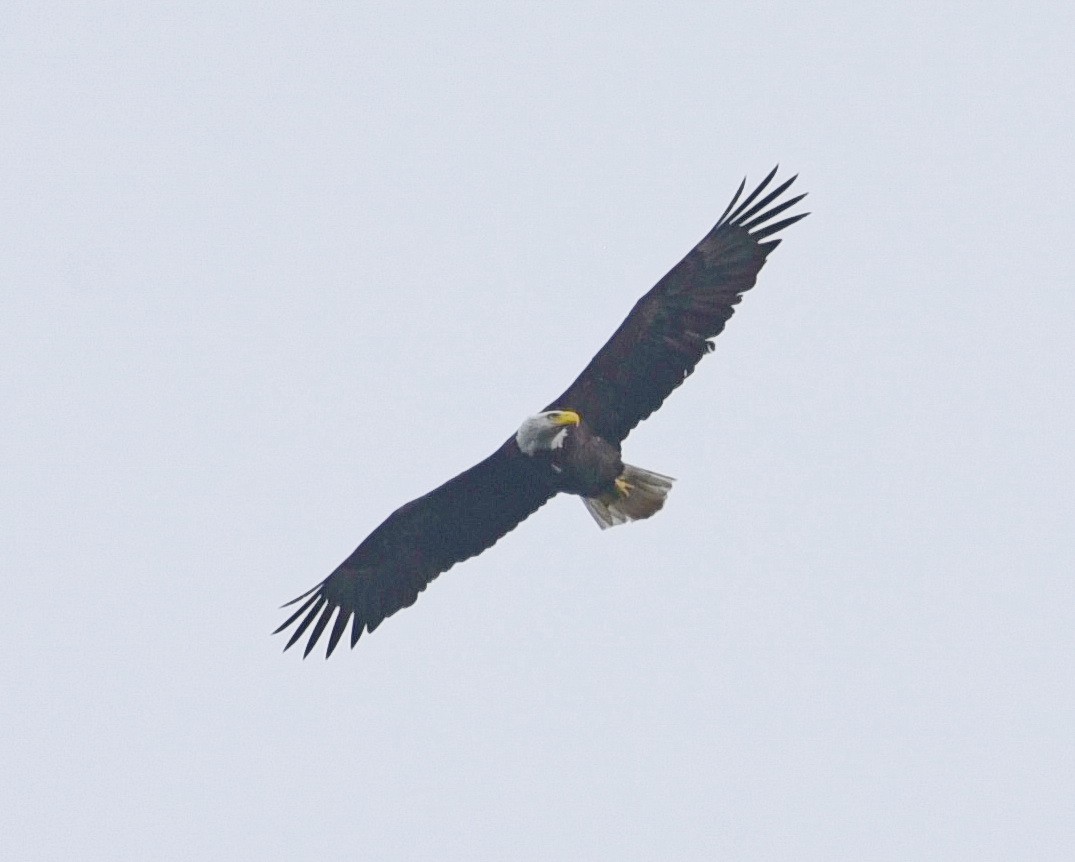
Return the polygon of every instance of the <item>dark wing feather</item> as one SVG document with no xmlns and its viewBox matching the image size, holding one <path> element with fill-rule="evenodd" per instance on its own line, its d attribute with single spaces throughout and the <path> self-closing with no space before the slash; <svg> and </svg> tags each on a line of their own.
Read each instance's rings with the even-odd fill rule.
<svg viewBox="0 0 1075 862">
<path fill-rule="evenodd" d="M 666 397 L 685 380 L 703 356 L 714 348 L 711 339 L 719 334 L 745 291 L 751 288 L 768 255 L 781 240 L 761 241 L 806 216 L 806 212 L 772 223 L 772 219 L 803 199 L 804 194 L 776 203 L 796 178 L 792 177 L 762 196 L 777 172 L 775 167 L 760 185 L 740 203 L 745 179 L 720 220 L 692 251 L 639 300 L 626 319 L 570 387 L 548 407 L 576 410 L 596 432 L 609 441 L 620 443 L 636 425 L 661 406 Z"/>
<path fill-rule="evenodd" d="M 354 646 L 364 629 L 372 632 L 386 617 L 411 604 L 433 579 L 456 564 L 487 549 L 547 501 L 556 492 L 533 459 L 521 454 L 513 437 L 488 458 L 425 495 L 402 506 L 377 527 L 327 579 L 287 605 L 300 605 L 274 634 L 298 623 L 285 648 L 290 648 L 313 625 L 303 653 L 307 656 L 329 625 L 334 612 L 340 609 L 330 630 L 326 656 L 331 655 L 351 620 L 350 646 Z"/>
</svg>

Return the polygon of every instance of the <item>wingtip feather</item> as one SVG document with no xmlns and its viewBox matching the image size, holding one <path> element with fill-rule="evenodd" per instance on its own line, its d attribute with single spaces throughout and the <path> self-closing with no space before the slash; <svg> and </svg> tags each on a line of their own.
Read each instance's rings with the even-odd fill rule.
<svg viewBox="0 0 1075 862">
<path fill-rule="evenodd" d="M 726 218 L 736 204 L 745 187 L 746 177 L 744 177 L 739 186 L 725 210 L 717 221 L 717 226 L 722 225 L 725 221 Z"/>
<path fill-rule="evenodd" d="M 325 602 L 323 596 L 318 596 L 315 604 L 311 607 L 306 616 L 301 622 L 291 636 L 285 648 L 285 651 L 295 644 L 309 627 L 318 613 L 320 612 Z"/>
<path fill-rule="evenodd" d="M 297 618 L 307 611 L 307 609 L 320 597 L 317 595 L 310 596 L 309 592 L 298 598 L 310 597 L 306 603 L 305 603 L 293 613 L 288 618 L 284 623 L 274 630 L 273 635 L 277 634 L 289 627 Z M 281 607 L 288 607 L 298 600 L 294 600 Z"/>
<path fill-rule="evenodd" d="M 760 240 L 784 229 L 806 217 L 809 213 L 802 213 L 782 220 L 773 224 L 756 231 L 752 235 L 755 240 Z"/>
<path fill-rule="evenodd" d="M 329 636 L 325 657 L 327 659 L 331 656 L 342 636 L 348 623 L 352 617 L 352 612 L 346 611 L 341 607 L 338 615 Z"/>
</svg>

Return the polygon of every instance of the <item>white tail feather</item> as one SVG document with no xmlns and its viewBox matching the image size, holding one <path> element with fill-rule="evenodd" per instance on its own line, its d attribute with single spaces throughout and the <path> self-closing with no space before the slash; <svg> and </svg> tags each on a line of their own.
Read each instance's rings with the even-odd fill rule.
<svg viewBox="0 0 1075 862">
<path fill-rule="evenodd" d="M 598 525 L 603 529 L 652 516 L 663 507 L 667 495 L 675 480 L 667 476 L 626 464 L 620 478 L 629 486 L 626 495 L 616 493 L 597 498 L 582 498 L 585 506 Z"/>
</svg>

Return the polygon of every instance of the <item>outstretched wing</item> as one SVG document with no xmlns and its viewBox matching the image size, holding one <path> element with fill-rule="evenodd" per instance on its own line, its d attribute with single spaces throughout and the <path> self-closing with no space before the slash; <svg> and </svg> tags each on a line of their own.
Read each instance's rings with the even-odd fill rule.
<svg viewBox="0 0 1075 862">
<path fill-rule="evenodd" d="M 806 213 L 771 221 L 803 198 L 804 194 L 779 202 L 779 197 L 791 186 L 795 176 L 763 195 L 776 173 L 776 168 L 736 207 L 745 186 L 745 179 L 720 220 L 692 251 L 639 300 L 626 319 L 569 388 L 547 408 L 575 409 L 591 428 L 607 440 L 620 443 L 636 425 L 661 406 L 666 397 L 685 380 L 702 357 L 714 348 L 711 339 L 719 334 L 745 291 L 753 286 L 768 254 L 781 242 L 777 239 L 762 241 L 804 217 Z"/>
<path fill-rule="evenodd" d="M 288 649 L 313 625 L 303 656 L 308 655 L 327 627 L 335 611 L 339 610 L 330 632 L 326 656 L 331 655 L 352 618 L 350 641 L 353 649 L 364 628 L 371 632 L 388 616 L 412 604 L 431 581 L 452 566 L 487 549 L 547 501 L 555 492 L 532 459 L 520 453 L 513 437 L 488 458 L 430 492 L 402 506 L 377 527 L 327 579 L 285 606 L 299 604 L 298 608 L 274 634 L 299 622 L 284 650 Z"/>
</svg>

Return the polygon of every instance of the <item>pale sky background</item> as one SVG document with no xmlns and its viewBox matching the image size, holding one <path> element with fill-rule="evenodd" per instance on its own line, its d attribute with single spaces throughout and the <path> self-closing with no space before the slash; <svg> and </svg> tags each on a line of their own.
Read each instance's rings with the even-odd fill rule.
<svg viewBox="0 0 1075 862">
<path fill-rule="evenodd" d="M 0 858 L 15 860 L 511 859 L 1068 860 L 1075 858 L 1075 270 L 1071 246 L 1075 225 L 1075 16 L 1068 3 L 396 3 L 5 3 L 0 11 L 0 456 L 5 622 L 0 631 Z M 812 216 L 793 227 L 697 374 L 626 442 L 627 460 L 680 478 L 666 508 L 655 520 L 601 533 L 576 499 L 557 499 L 486 554 L 443 575 L 409 608 L 330 661 L 281 652 L 279 605 L 321 580 L 391 510 L 476 462 L 569 383 L 638 298 L 710 228 L 745 173 L 757 181 L 774 163 L 799 176 Z"/>
</svg>

